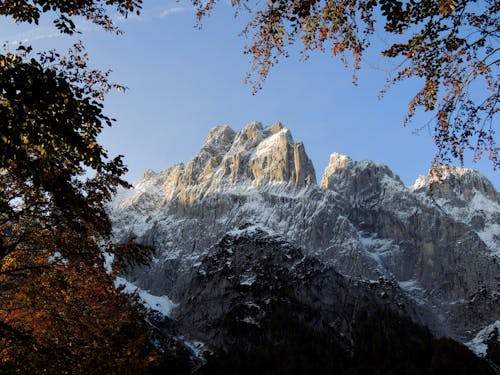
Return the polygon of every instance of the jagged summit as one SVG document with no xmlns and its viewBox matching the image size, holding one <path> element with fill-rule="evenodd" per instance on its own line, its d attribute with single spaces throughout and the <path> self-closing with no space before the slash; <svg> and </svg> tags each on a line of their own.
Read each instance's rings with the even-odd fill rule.
<svg viewBox="0 0 500 375">
<path fill-rule="evenodd" d="M 321 182 L 321 189 L 325 191 L 332 191 L 343 196 L 352 203 L 366 201 L 372 199 L 381 199 L 407 190 L 400 178 L 385 165 L 376 163 L 368 160 L 354 161 L 348 156 L 337 153 L 331 154 L 329 163 L 325 169 Z"/>
<path fill-rule="evenodd" d="M 477 171 L 471 169 L 451 166 L 447 166 L 439 170 L 440 177 L 419 176 L 412 188 L 413 192 L 436 205 L 448 215 L 456 220 L 472 227 L 494 255 L 500 256 L 500 194 L 488 179 Z"/>
<path fill-rule="evenodd" d="M 251 181 L 252 186 L 260 186 L 271 183 L 288 183 L 295 186 L 304 186 L 316 183 L 314 168 L 301 142 L 294 142 L 291 132 L 279 122 L 269 127 L 264 128 L 260 122 L 251 122 L 237 135 L 227 153 L 223 156 L 218 173 L 219 179 L 227 179 L 232 183 L 247 183 Z"/>
<path fill-rule="evenodd" d="M 241 132 L 236 132 L 227 125 L 212 128 L 197 155 L 185 165 L 181 163 L 159 173 L 148 171 L 135 185 L 136 193 L 149 195 L 145 199 L 155 202 L 167 202 L 175 199 L 184 204 L 189 204 L 209 194 L 233 189 L 266 189 L 301 188 L 316 184 L 315 170 L 302 142 L 294 142 L 290 130 L 278 122 L 266 128 L 259 122 L 250 122 Z M 120 205 L 127 205 L 135 202 L 140 198 L 127 196 Z"/>
<path fill-rule="evenodd" d="M 441 197 L 447 197 L 451 194 L 456 196 L 460 196 L 465 200 L 470 200 L 478 192 L 492 200 L 500 201 L 500 195 L 490 181 L 478 171 L 472 169 L 453 166 L 444 166 L 439 171 L 438 176 L 419 176 L 413 185 L 412 190 L 416 192 L 428 191 L 432 190 L 435 195 Z"/>
</svg>

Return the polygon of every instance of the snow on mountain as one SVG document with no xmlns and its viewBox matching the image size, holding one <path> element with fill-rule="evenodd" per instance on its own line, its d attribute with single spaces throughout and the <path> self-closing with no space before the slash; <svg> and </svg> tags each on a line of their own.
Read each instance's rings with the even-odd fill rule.
<svg viewBox="0 0 500 375">
<path fill-rule="evenodd" d="M 491 256 L 500 254 L 500 215 L 499 194 L 487 180 L 475 172 L 450 168 L 444 183 L 435 188 L 431 181 L 421 177 L 412 188 L 405 187 L 400 178 L 386 166 L 369 161 L 354 161 L 346 155 L 333 154 L 318 187 L 314 168 L 301 142 L 295 142 L 289 130 L 279 123 L 266 127 L 257 122 L 251 122 L 239 133 L 224 125 L 211 130 L 199 153 L 185 165 L 180 164 L 158 173 L 149 171 L 128 191 L 121 191 L 109 207 L 117 240 L 134 240 L 155 247 L 155 261 L 148 266 L 131 269 L 126 280 L 154 295 L 166 296 L 176 303 L 183 302 L 183 291 L 193 276 L 193 269 L 204 260 L 210 249 L 228 234 L 232 236 L 268 233 L 268 239 L 260 238 L 263 243 L 277 236 L 301 248 L 304 252 L 346 276 L 373 282 L 382 278 L 398 288 L 425 311 L 428 326 L 438 327 L 451 336 L 466 341 L 471 339 L 471 332 L 475 332 L 496 320 L 500 314 L 498 275 L 500 267 Z M 241 285 L 252 285 L 254 275 L 243 273 L 238 280 Z M 474 297 L 483 289 L 484 300 Z"/>
<path fill-rule="evenodd" d="M 419 176 L 411 190 L 424 201 L 436 206 L 454 220 L 467 224 L 475 231 L 486 245 L 493 256 L 500 257 L 500 195 L 489 180 L 478 172 L 467 168 L 451 167 L 444 167 L 441 173 L 441 178 L 424 176 Z"/>
<path fill-rule="evenodd" d="M 488 348 L 488 340 L 494 340 L 500 343 L 500 320 L 498 320 L 493 323 L 485 327 L 479 331 L 473 339 L 466 343 L 469 348 L 479 356 L 484 357 L 486 356 Z"/>
<path fill-rule="evenodd" d="M 121 277 L 117 277 L 115 281 L 115 287 L 123 287 L 123 292 L 130 294 L 137 294 L 141 303 L 147 308 L 153 311 L 155 311 L 166 317 L 170 317 L 172 310 L 177 306 L 166 296 L 157 296 L 153 295 L 147 291 L 141 289 L 136 286 L 125 279 Z"/>
</svg>

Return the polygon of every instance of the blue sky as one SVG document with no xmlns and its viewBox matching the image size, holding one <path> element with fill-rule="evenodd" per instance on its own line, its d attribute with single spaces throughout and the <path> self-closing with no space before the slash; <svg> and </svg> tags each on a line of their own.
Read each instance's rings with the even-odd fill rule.
<svg viewBox="0 0 500 375">
<path fill-rule="evenodd" d="M 421 113 L 408 128 L 402 125 L 408 102 L 417 87 L 413 81 L 395 86 L 380 100 L 376 97 L 386 81 L 388 64 L 375 54 L 368 55 L 360 73 L 358 86 L 352 85 L 352 72 L 328 54 L 315 53 L 304 63 L 296 52 L 272 70 L 262 89 L 253 96 L 249 85 L 243 82 L 250 65 L 250 57 L 243 54 L 243 46 L 249 41 L 239 35 L 245 20 L 245 11 L 239 19 L 233 18 L 233 10 L 222 2 L 211 16 L 205 19 L 201 31 L 196 28 L 195 13 L 187 3 L 159 0 L 146 0 L 142 16 L 117 21 L 126 34 L 117 37 L 82 22 L 83 34 L 73 38 L 59 35 L 49 22 L 43 21 L 39 27 L 28 25 L 16 26 L 2 19 L 0 25 L 1 41 L 29 40 L 36 49 L 64 48 L 80 38 L 85 44 L 95 67 L 113 70 L 112 79 L 128 87 L 125 93 L 111 93 L 105 102 L 106 113 L 117 120 L 113 127 L 104 131 L 100 139 L 111 155 L 124 154 L 129 170 L 127 179 L 134 182 L 147 169 L 162 170 L 178 162 L 186 162 L 197 152 L 211 127 L 226 124 L 239 131 L 249 122 L 257 119 L 267 126 L 279 120 L 291 130 L 295 140 L 302 140 L 320 178 L 332 152 L 344 153 L 356 160 L 369 159 L 386 164 L 409 186 L 420 174 L 427 174 L 435 151 L 431 132 L 425 125 L 431 115 Z M 480 170 L 499 188 L 500 175 L 487 160 L 476 163 L 467 160 L 465 166 Z M 375 35 L 375 43 L 383 43 L 383 35 Z M 415 130 L 422 127 L 421 131 L 415 135 Z"/>
</svg>

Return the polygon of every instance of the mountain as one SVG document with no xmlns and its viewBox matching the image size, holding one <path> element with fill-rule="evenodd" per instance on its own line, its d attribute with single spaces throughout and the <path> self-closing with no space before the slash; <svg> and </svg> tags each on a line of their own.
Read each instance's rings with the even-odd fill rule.
<svg viewBox="0 0 500 375">
<path fill-rule="evenodd" d="M 486 178 L 473 170 L 451 167 L 443 169 L 440 180 L 420 176 L 412 187 L 407 187 L 387 166 L 368 161 L 355 161 L 344 155 L 333 153 L 318 187 L 314 168 L 301 142 L 295 142 L 289 130 L 279 123 L 266 127 L 255 121 L 238 133 L 227 126 L 213 127 L 198 154 L 187 165 L 179 164 L 158 173 L 147 171 L 131 190 L 119 192 L 109 207 L 117 241 L 135 241 L 154 247 L 155 255 L 149 266 L 131 268 L 126 276 L 127 282 L 154 296 L 167 296 L 175 306 L 166 318 L 176 327 L 171 335 L 183 338 L 187 346 L 197 353 L 203 350 L 226 354 L 237 348 L 247 354 L 265 344 L 279 343 L 280 335 L 275 332 L 277 317 L 284 313 L 316 342 L 329 343 L 348 368 L 359 350 L 360 332 L 368 317 L 386 326 L 388 319 L 411 340 L 423 343 L 422 366 L 432 360 L 429 347 L 446 345 L 431 337 L 448 337 L 476 347 L 487 344 L 477 336 L 500 318 L 500 195 Z M 401 339 L 383 337 L 392 344 Z M 418 328 L 410 332 L 404 328 L 413 325 Z M 215 360 L 205 366 L 208 370 Z"/>
</svg>

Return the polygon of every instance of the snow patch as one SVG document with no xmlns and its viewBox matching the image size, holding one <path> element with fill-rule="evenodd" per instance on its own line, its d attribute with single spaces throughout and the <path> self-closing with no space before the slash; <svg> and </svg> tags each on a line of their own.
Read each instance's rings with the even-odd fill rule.
<svg viewBox="0 0 500 375">
<path fill-rule="evenodd" d="M 419 291 L 423 290 L 422 286 L 420 285 L 418 280 L 410 279 L 411 280 L 402 281 L 398 282 L 399 286 L 404 290 L 408 292 L 413 292 L 411 291 L 419 290 Z"/>
<path fill-rule="evenodd" d="M 498 336 L 497 335 L 497 340 L 500 341 L 500 320 L 498 320 L 493 323 L 480 330 L 473 339 L 464 344 L 470 348 L 475 354 L 481 357 L 485 357 L 487 353 L 487 345 L 486 343 L 496 328 Z"/>
<path fill-rule="evenodd" d="M 60 264 L 66 266 L 68 263 L 67 259 L 64 258 L 60 252 L 56 251 L 56 252 L 47 258 L 47 262 L 51 264 Z"/>
<path fill-rule="evenodd" d="M 476 232 L 489 249 L 491 255 L 500 257 L 500 225 L 496 223 L 495 216 L 500 214 L 500 205 L 496 202 L 488 198 L 479 192 L 477 190 L 471 200 L 464 206 L 460 207 L 445 199 L 441 198 L 436 200 L 437 205 L 448 215 L 456 221 L 471 225 L 473 218 L 477 216 L 484 218 L 484 227 Z"/>
<path fill-rule="evenodd" d="M 427 301 L 426 296 L 425 297 L 426 292 L 425 288 L 421 285 L 419 281 L 414 279 L 411 279 L 403 281 L 398 281 L 399 286 L 407 295 L 409 297 L 413 300 L 420 305 L 425 305 Z"/>
<path fill-rule="evenodd" d="M 429 184 L 428 179 L 426 176 L 422 175 L 418 176 L 418 177 L 410 188 L 411 191 L 414 192 L 428 186 Z"/>
<path fill-rule="evenodd" d="M 391 177 L 385 174 L 384 174 L 381 182 L 387 191 L 392 192 L 402 192 L 400 191 L 406 192 L 407 188 L 400 181 L 395 178 L 391 178 Z"/>
<path fill-rule="evenodd" d="M 203 342 L 199 341 L 191 341 L 183 340 L 184 344 L 190 349 L 195 357 L 200 359 L 204 359 L 202 354 L 206 351 L 206 346 Z"/>
<path fill-rule="evenodd" d="M 258 225 L 251 225 L 249 226 L 244 228 L 238 229 L 234 229 L 228 232 L 227 233 L 227 234 L 232 236 L 238 238 L 242 236 L 252 236 L 258 233 L 263 233 L 268 236 L 273 236 L 277 234 L 272 230 L 272 229 Z"/>
<path fill-rule="evenodd" d="M 290 132 L 285 128 L 280 131 L 274 134 L 260 142 L 251 158 L 251 159 L 258 158 L 272 154 L 279 143 L 282 136 L 287 132 Z"/>
<path fill-rule="evenodd" d="M 251 325 L 260 326 L 260 325 L 253 317 L 249 316 L 248 316 L 240 320 L 243 322 Z"/>
<path fill-rule="evenodd" d="M 377 238 L 376 236 L 364 237 L 360 235 L 359 238 L 360 243 L 362 244 L 366 254 L 376 261 L 382 267 L 382 259 L 387 256 L 392 254 L 396 251 L 400 249 L 398 246 L 394 244 L 393 240 Z"/>
<path fill-rule="evenodd" d="M 121 277 L 117 277 L 114 283 L 116 287 L 124 286 L 123 292 L 130 294 L 137 294 L 142 304 L 147 308 L 158 312 L 164 316 L 169 317 L 172 311 L 177 305 L 168 298 L 168 296 L 157 296 L 153 295 L 146 291 L 139 288 L 132 283 L 125 279 Z"/>
<path fill-rule="evenodd" d="M 115 255 L 111 253 L 107 252 L 103 252 L 104 262 L 104 266 L 106 273 L 111 274 L 112 270 L 112 265 L 114 261 Z"/>
<path fill-rule="evenodd" d="M 252 275 L 254 274 L 250 275 L 243 275 L 242 279 L 240 281 L 240 285 L 245 285 L 250 286 L 254 283 L 256 279 L 256 275 Z"/>
</svg>

